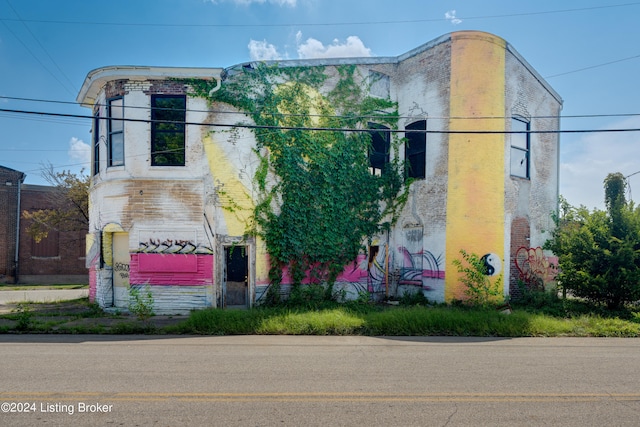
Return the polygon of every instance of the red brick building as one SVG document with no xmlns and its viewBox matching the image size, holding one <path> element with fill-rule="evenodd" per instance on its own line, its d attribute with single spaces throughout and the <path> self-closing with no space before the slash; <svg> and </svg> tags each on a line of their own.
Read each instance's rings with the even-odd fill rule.
<svg viewBox="0 0 640 427">
<path fill-rule="evenodd" d="M 55 208 L 54 187 L 23 184 L 26 174 L 0 166 L 0 283 L 26 283 L 41 284 L 64 283 L 88 283 L 88 274 L 85 264 L 85 231 L 62 232 L 64 231 L 51 231 L 46 238 L 37 243 L 26 231 L 30 221 L 21 218 L 23 210 L 32 211 Z"/>
</svg>

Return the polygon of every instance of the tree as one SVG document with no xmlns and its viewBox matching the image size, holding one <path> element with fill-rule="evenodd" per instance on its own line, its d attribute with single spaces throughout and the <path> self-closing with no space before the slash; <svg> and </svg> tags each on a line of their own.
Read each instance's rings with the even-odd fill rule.
<svg viewBox="0 0 640 427">
<path fill-rule="evenodd" d="M 84 175 L 82 171 L 77 175 L 69 171 L 56 172 L 51 164 L 49 163 L 43 166 L 41 176 L 55 189 L 47 195 L 47 203 L 51 208 L 22 212 L 22 217 L 30 222 L 26 232 L 38 242 L 47 237 L 50 231 L 88 231 L 89 218 L 88 205 L 88 196 L 90 180 L 90 176 Z"/>
<path fill-rule="evenodd" d="M 636 208 L 632 202 L 628 202 L 625 197 L 626 181 L 621 173 L 611 173 L 604 179 L 606 212 L 596 209 L 591 213 L 584 205 L 576 208 L 569 205 L 565 200 L 561 200 L 560 214 L 556 219 L 556 228 L 550 240 L 545 243 L 545 247 L 558 255 L 560 271 L 559 280 L 564 288 L 577 296 L 596 302 L 605 303 L 609 309 L 619 309 L 624 303 L 640 300 L 640 208 Z"/>
</svg>

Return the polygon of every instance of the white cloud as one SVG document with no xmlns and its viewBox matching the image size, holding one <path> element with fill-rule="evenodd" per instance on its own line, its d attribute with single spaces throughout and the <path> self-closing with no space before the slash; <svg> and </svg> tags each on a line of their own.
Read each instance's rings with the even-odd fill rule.
<svg viewBox="0 0 640 427">
<path fill-rule="evenodd" d="M 349 36 L 343 44 L 335 38 L 332 44 L 326 46 L 321 42 L 313 38 L 309 38 L 305 41 L 301 43 L 302 33 L 298 32 L 296 36 L 298 57 L 302 59 L 321 58 L 361 57 L 367 57 L 371 56 L 371 49 L 366 47 L 359 37 L 355 36 Z"/>
<path fill-rule="evenodd" d="M 449 20 L 453 25 L 457 25 L 463 22 L 462 21 L 462 20 L 458 18 L 456 18 L 456 10 L 452 10 L 445 12 L 445 19 Z"/>
<path fill-rule="evenodd" d="M 73 136 L 69 142 L 69 146 L 68 155 L 73 162 L 79 162 L 89 164 L 91 157 L 91 149 L 90 145 L 79 139 Z"/>
<path fill-rule="evenodd" d="M 267 42 L 266 40 L 261 41 L 251 40 L 248 45 L 250 57 L 251 61 L 258 61 L 277 60 L 282 59 L 282 57 L 277 50 L 276 46 Z"/>
<path fill-rule="evenodd" d="M 560 193 L 573 205 L 584 205 L 590 209 L 596 208 L 604 210 L 604 179 L 610 173 L 619 172 L 626 176 L 640 171 L 640 145 L 637 141 L 640 136 L 638 132 L 604 132 L 587 134 L 569 144 L 562 144 L 561 148 L 560 185 Z M 634 117 L 612 124 L 609 128 L 626 129 L 640 129 L 640 118 Z M 640 198 L 640 174 L 629 178 L 628 182 L 636 199 Z"/>
</svg>

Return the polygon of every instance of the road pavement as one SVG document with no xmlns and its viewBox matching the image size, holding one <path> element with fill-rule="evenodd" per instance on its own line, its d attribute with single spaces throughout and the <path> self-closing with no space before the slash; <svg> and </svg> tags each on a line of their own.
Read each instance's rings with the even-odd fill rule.
<svg viewBox="0 0 640 427">
<path fill-rule="evenodd" d="M 566 426 L 638 425 L 640 412 L 640 339 L 552 338 L 526 338 L 510 339 L 431 337 L 426 338 L 257 336 L 209 337 L 0 335 L 1 408 L 0 425 L 143 425 L 166 426 L 191 425 L 252 426 L 479 426 L 549 425 Z"/>
</svg>

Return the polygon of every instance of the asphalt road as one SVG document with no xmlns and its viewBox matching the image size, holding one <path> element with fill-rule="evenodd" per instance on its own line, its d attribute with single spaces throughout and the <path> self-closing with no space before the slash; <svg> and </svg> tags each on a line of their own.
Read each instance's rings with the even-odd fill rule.
<svg viewBox="0 0 640 427">
<path fill-rule="evenodd" d="M 196 425 L 243 426 L 529 426 L 546 425 L 569 426 L 640 425 L 640 339 L 527 338 L 515 339 L 246 336 L 222 337 L 161 337 L 0 335 L 0 410 L 0 425 L 142 425 L 165 426 Z"/>
</svg>

